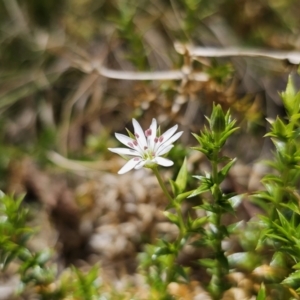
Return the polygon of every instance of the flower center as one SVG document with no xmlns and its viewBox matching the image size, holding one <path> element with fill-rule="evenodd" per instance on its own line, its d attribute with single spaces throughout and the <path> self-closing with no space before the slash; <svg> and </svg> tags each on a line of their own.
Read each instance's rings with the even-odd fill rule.
<svg viewBox="0 0 300 300">
<path fill-rule="evenodd" d="M 154 159 L 156 155 L 155 154 L 152 149 L 151 149 L 147 147 L 145 147 L 143 154 L 143 159 L 146 160 L 150 160 Z"/>
</svg>

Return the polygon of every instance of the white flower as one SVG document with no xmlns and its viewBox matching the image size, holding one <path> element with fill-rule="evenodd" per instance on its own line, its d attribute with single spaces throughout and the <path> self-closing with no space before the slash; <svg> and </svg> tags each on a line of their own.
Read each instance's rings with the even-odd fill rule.
<svg viewBox="0 0 300 300">
<path fill-rule="evenodd" d="M 115 135 L 120 142 L 130 148 L 108 148 L 109 150 L 122 156 L 125 155 L 134 156 L 119 170 L 118 174 L 123 174 L 133 169 L 139 169 L 143 167 L 147 167 L 150 168 L 156 165 L 161 165 L 167 167 L 173 165 L 173 161 L 163 157 L 162 156 L 168 153 L 174 146 L 172 143 L 179 139 L 183 132 L 178 132 L 174 135 L 179 125 L 174 126 L 161 135 L 157 137 L 157 124 L 156 119 L 153 118 L 150 127 L 144 132 L 138 122 L 134 118 L 132 121 L 134 129 L 134 139 L 125 135 L 117 133 Z"/>
</svg>

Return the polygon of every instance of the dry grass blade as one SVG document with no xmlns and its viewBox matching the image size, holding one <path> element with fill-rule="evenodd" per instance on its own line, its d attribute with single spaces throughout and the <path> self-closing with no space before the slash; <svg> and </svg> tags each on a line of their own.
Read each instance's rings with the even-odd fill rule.
<svg viewBox="0 0 300 300">
<path fill-rule="evenodd" d="M 63 141 L 60 145 L 60 148 L 63 154 L 67 153 L 68 143 L 68 135 L 70 124 L 71 117 L 72 113 L 72 109 L 75 103 L 81 99 L 83 97 L 87 97 L 92 93 L 91 88 L 93 84 L 97 79 L 99 75 L 94 73 L 90 73 L 92 74 L 87 75 L 80 81 L 78 89 L 75 92 L 67 101 L 67 102 L 62 113 L 62 121 L 63 119 L 62 125 L 60 131 L 60 140 Z"/>
<path fill-rule="evenodd" d="M 197 81 L 208 81 L 209 77 L 206 73 L 202 72 L 198 72 L 190 74 L 188 74 L 182 70 L 161 71 L 147 72 L 134 72 L 130 71 L 114 70 L 106 68 L 106 67 L 101 66 L 96 68 L 96 69 L 102 76 L 113 79 L 128 80 L 182 80 L 189 76 L 189 79 Z"/>
<path fill-rule="evenodd" d="M 83 172 L 92 171 L 106 171 L 111 168 L 112 163 L 108 161 L 101 161 L 97 162 L 93 161 L 92 162 L 84 161 L 80 161 L 68 159 L 54 151 L 49 151 L 47 155 L 47 156 L 51 162 L 60 167 L 66 169 L 74 171 L 85 171 Z"/>
<path fill-rule="evenodd" d="M 102 76 L 113 79 L 132 80 L 179 80 L 183 79 L 184 75 L 182 71 L 178 70 L 171 71 L 143 72 L 134 72 L 128 71 L 114 70 L 108 69 L 102 66 L 97 68 L 97 70 Z"/>
<path fill-rule="evenodd" d="M 112 79 L 125 80 L 135 80 L 139 81 L 150 80 L 183 80 L 187 78 L 187 77 L 191 80 L 197 81 L 201 81 L 205 82 L 209 80 L 209 75 L 203 72 L 193 72 L 191 68 L 186 68 L 186 66 L 179 70 L 153 71 L 146 72 L 134 71 L 118 70 L 110 69 L 102 65 L 103 58 L 99 61 L 94 61 L 89 59 L 87 55 L 83 58 L 82 54 L 80 58 L 73 56 L 75 57 L 69 56 L 68 59 L 73 67 L 78 69 L 85 73 L 91 73 L 95 71 L 99 73 L 101 76 Z"/>
<path fill-rule="evenodd" d="M 300 52 L 296 51 L 277 51 L 257 49 L 245 49 L 236 47 L 232 48 L 227 48 L 221 49 L 209 47 L 199 47 L 187 46 L 187 50 L 188 49 L 191 56 L 210 57 L 219 57 L 238 56 L 261 57 L 274 59 L 281 60 L 287 60 L 293 64 L 300 64 Z"/>
</svg>

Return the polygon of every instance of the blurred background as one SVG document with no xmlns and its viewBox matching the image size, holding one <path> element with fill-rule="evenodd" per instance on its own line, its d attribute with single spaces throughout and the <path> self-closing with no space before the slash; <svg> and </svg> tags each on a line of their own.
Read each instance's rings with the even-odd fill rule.
<svg viewBox="0 0 300 300">
<path fill-rule="evenodd" d="M 18 195 L 25 194 L 25 204 L 31 208 L 31 223 L 39 228 L 39 233 L 30 246 L 37 251 L 46 247 L 54 247 L 58 264 L 62 270 L 71 264 L 82 268 L 99 263 L 110 281 L 119 282 L 137 273 L 137 253 L 143 251 L 146 244 L 155 242 L 157 237 L 172 233 L 173 228 L 160 213 L 167 203 L 151 173 L 141 170 L 120 176 L 116 174 L 125 160 L 109 152 L 106 148 L 119 146 L 113 132 L 125 133 L 125 127 L 132 130 L 131 119 L 136 118 L 146 130 L 154 116 L 164 130 L 176 123 L 185 132 L 180 142 L 184 146 L 177 146 L 170 154 L 175 163 L 174 168 L 162 171 L 166 178 L 175 177 L 184 157 L 188 156 L 189 170 L 198 175 L 208 168 L 206 160 L 189 149 L 196 144 L 191 132 L 199 132 L 205 123 L 204 115 L 210 114 L 213 103 L 220 103 L 225 110 L 230 108 L 241 129 L 228 144 L 227 149 L 229 157 L 238 157 L 238 162 L 232 170 L 232 180 L 223 187 L 229 192 L 250 192 L 260 187 L 259 180 L 265 169 L 256 161 L 269 156 L 270 144 L 262 138 L 268 128 L 265 119 L 284 114 L 278 91 L 285 90 L 288 74 L 292 73 L 297 83 L 297 67 L 287 59 L 278 60 L 268 57 L 268 51 L 300 51 L 300 6 L 297 0 L 109 0 L 42 0 L 0 0 L 0 190 Z M 264 49 L 264 57 L 229 56 L 215 57 L 195 56 L 192 52 L 193 47 Z M 245 202 L 238 217 L 247 220 L 256 214 L 256 208 Z"/>
</svg>

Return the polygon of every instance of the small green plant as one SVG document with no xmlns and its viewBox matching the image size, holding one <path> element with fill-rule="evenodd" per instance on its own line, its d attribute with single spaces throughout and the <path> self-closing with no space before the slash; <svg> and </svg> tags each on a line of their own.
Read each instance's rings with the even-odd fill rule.
<svg viewBox="0 0 300 300">
<path fill-rule="evenodd" d="M 26 292 L 29 288 L 32 288 L 31 293 L 35 294 L 40 300 L 59 299 L 65 299 L 69 296 L 74 296 L 78 299 L 88 300 L 99 299 L 101 295 L 101 286 L 99 280 L 99 267 L 96 266 L 86 273 L 74 268 L 70 274 L 63 274 L 59 276 L 56 266 L 52 261 L 52 252 L 49 248 L 35 254 L 28 246 L 28 241 L 36 231 L 27 226 L 28 216 L 29 211 L 24 206 L 22 202 L 22 197 L 16 199 L 1 192 L 0 199 L 0 267 L 1 273 L 5 271 L 13 260 L 18 266 L 18 272 L 20 279 L 19 288 L 14 292 L 20 295 Z"/>
<path fill-rule="evenodd" d="M 207 118 L 209 123 L 209 128 L 205 128 L 199 135 L 193 134 L 201 146 L 193 148 L 205 154 L 211 165 L 211 173 L 206 173 L 205 176 L 193 176 L 200 180 L 200 185 L 190 196 L 200 195 L 198 194 L 210 195 L 210 197 L 203 198 L 203 203 L 198 208 L 206 211 L 208 227 L 202 229 L 202 236 L 195 244 L 202 247 L 205 246 L 210 248 L 214 251 L 212 258 L 201 259 L 200 264 L 205 267 L 211 276 L 211 280 L 208 287 L 210 293 L 214 299 L 220 299 L 221 295 L 229 286 L 226 280 L 226 276 L 229 271 L 228 260 L 222 248 L 222 243 L 225 238 L 230 236 L 231 232 L 235 227 L 234 224 L 226 226 L 222 223 L 222 216 L 226 213 L 235 214 L 234 203 L 234 194 L 224 194 L 221 188 L 221 184 L 228 174 L 236 159 L 230 159 L 222 154 L 222 150 L 228 137 L 234 133 L 238 129 L 235 125 L 235 121 L 231 119 L 229 110 L 225 115 L 220 105 L 214 106 L 211 118 Z"/>
<path fill-rule="evenodd" d="M 129 137 L 116 133 L 116 138 L 129 148 L 110 148 L 109 150 L 122 156 L 127 155 L 132 156 L 119 172 L 119 174 L 144 167 L 151 169 L 155 175 L 162 190 L 169 201 L 169 203 L 164 212 L 165 217 L 178 228 L 178 235 L 174 241 L 167 240 L 162 237 L 156 247 L 149 247 L 142 264 L 148 269 L 148 283 L 158 290 L 154 294 L 159 294 L 161 299 L 171 299 L 167 287 L 172 282 L 188 282 L 188 269 L 176 262 L 181 250 L 193 240 L 194 245 L 213 249 L 213 257 L 200 260 L 200 264 L 206 268 L 211 275 L 211 281 L 207 288 L 214 299 L 219 299 L 223 293 L 229 286 L 226 282 L 225 278 L 229 271 L 228 262 L 222 246 L 222 241 L 229 236 L 234 226 L 224 226 L 221 219 L 224 213 L 234 213 L 234 208 L 232 202 L 233 194 L 225 195 L 222 191 L 220 185 L 227 175 L 235 161 L 222 155 L 221 151 L 228 137 L 238 129 L 232 119 L 229 110 L 225 116 L 220 105 L 213 106 L 211 118 L 207 118 L 210 126 L 206 128 L 198 135 L 194 135 L 201 146 L 193 148 L 205 154 L 211 163 L 211 174 L 208 173 L 204 176 L 193 176 L 201 181 L 198 188 L 190 191 L 186 190 L 188 178 L 188 173 L 186 160 L 184 160 L 175 181 L 169 180 L 172 192 L 171 194 L 158 169 L 158 164 L 167 167 L 174 163 L 162 156 L 169 152 L 173 146 L 173 142 L 181 136 L 182 132 L 175 133 L 177 129 L 177 124 L 162 135 L 154 118 L 151 126 L 144 132 L 137 121 L 133 119 L 134 134 L 128 131 Z M 205 216 L 197 218 L 184 215 L 182 209 L 183 202 L 189 197 L 197 196 L 204 193 L 209 194 L 211 199 L 204 199 L 202 204 L 193 209 L 200 209 L 206 212 Z M 151 253 L 152 265 L 149 259 Z"/>
<path fill-rule="evenodd" d="M 34 253 L 28 248 L 27 243 L 34 233 L 35 231 L 31 228 L 27 226 L 28 216 L 28 209 L 25 208 L 22 203 L 22 197 L 15 199 L 2 193 L 0 200 L 0 261 L 2 272 L 6 269 L 13 260 L 19 263 L 19 267 L 18 272 L 20 276 L 20 286 L 19 293 L 20 293 L 30 286 L 34 286 L 39 292 L 41 296 L 41 299 L 48 299 L 48 291 L 47 286 L 54 282 L 56 274 L 56 270 L 54 266 L 50 267 L 47 264 L 51 257 L 51 251 L 47 249 L 38 253 Z"/>
<path fill-rule="evenodd" d="M 1 265 L 2 269 L 6 269 L 10 262 L 17 258 L 21 258 L 22 260 L 26 260 L 30 254 L 26 246 L 26 243 L 33 233 L 32 229 L 26 226 L 28 211 L 21 207 L 22 201 L 22 197 L 15 200 L 1 192 L 0 199 L 1 197 L 0 208 L 0 257 Z"/>
<path fill-rule="evenodd" d="M 279 117 L 274 120 L 269 120 L 271 127 L 271 131 L 265 135 L 270 137 L 275 147 L 273 154 L 273 160 L 267 161 L 267 165 L 273 170 L 269 174 L 265 175 L 262 181 L 266 189 L 257 193 L 255 197 L 257 202 L 265 209 L 266 215 L 261 217 L 262 222 L 264 229 L 261 234 L 260 245 L 265 244 L 271 245 L 274 252 L 270 265 L 274 267 L 281 268 L 282 272 L 272 279 L 276 283 L 280 283 L 292 293 L 300 295 L 300 211 L 299 207 L 300 153 L 300 93 L 295 91 L 291 78 L 289 78 L 287 89 L 281 95 L 287 115 L 286 120 Z"/>
</svg>

